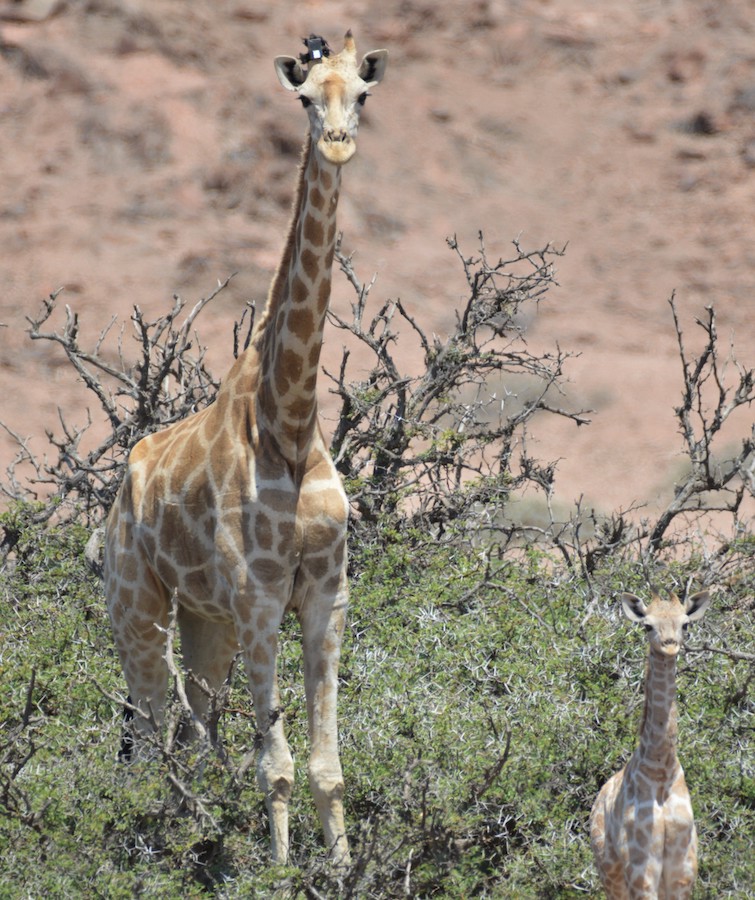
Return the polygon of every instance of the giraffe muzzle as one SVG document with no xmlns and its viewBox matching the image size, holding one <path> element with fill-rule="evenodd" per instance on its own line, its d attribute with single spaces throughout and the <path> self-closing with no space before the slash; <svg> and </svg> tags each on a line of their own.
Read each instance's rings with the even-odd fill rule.
<svg viewBox="0 0 755 900">
<path fill-rule="evenodd" d="M 350 160 L 356 150 L 356 143 L 346 130 L 326 129 L 318 142 L 318 150 L 327 161 L 336 165 L 342 165 Z"/>
</svg>

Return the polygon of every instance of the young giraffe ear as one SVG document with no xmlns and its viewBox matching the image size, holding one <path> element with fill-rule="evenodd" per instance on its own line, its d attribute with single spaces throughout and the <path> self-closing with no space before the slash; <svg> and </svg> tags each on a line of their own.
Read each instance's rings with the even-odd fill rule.
<svg viewBox="0 0 755 900">
<path fill-rule="evenodd" d="M 702 618 L 710 605 L 711 598 L 708 590 L 704 590 L 693 595 L 686 600 L 685 607 L 685 611 L 689 621 L 694 621 Z"/>
<path fill-rule="evenodd" d="M 359 77 L 369 85 L 374 85 L 378 83 L 383 79 L 387 65 L 388 51 L 384 49 L 368 52 L 363 58 L 359 70 Z"/>
<path fill-rule="evenodd" d="M 621 598 L 622 606 L 624 613 L 628 619 L 634 622 L 643 622 L 647 611 L 647 608 L 642 600 L 634 594 L 628 593 L 622 593 Z"/>
<path fill-rule="evenodd" d="M 288 56 L 277 56 L 274 61 L 275 71 L 282 86 L 290 91 L 297 91 L 305 81 L 308 73 L 296 58 Z"/>
</svg>

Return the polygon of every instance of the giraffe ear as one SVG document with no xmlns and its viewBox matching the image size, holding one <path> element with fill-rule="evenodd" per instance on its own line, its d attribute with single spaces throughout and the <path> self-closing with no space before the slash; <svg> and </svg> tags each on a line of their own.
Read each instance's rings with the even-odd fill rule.
<svg viewBox="0 0 755 900">
<path fill-rule="evenodd" d="M 702 618 L 710 605 L 711 599 L 709 591 L 705 590 L 693 595 L 686 600 L 685 607 L 685 611 L 689 621 L 694 621 Z"/>
<path fill-rule="evenodd" d="M 628 593 L 622 593 L 621 598 L 622 606 L 624 613 L 628 619 L 634 622 L 642 622 L 647 612 L 647 608 L 642 600 L 634 594 Z"/>
<path fill-rule="evenodd" d="M 379 83 L 383 79 L 387 65 L 388 51 L 384 49 L 369 52 L 364 56 L 360 65 L 359 73 L 359 77 L 369 85 L 373 85 Z"/>
<path fill-rule="evenodd" d="M 275 71 L 282 86 L 290 91 L 298 91 L 306 79 L 308 73 L 296 58 L 287 56 L 277 56 L 274 61 Z"/>
</svg>

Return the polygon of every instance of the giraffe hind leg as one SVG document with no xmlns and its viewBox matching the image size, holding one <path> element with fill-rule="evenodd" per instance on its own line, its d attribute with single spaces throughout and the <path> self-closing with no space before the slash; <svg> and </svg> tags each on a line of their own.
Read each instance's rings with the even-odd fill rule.
<svg viewBox="0 0 755 900">
<path fill-rule="evenodd" d="M 162 722 L 168 679 L 168 669 L 165 657 L 166 633 L 169 617 L 169 607 L 164 592 L 154 585 L 140 591 L 122 589 L 116 578 L 109 578 L 106 584 L 109 611 L 115 642 L 128 688 L 129 700 L 124 710 L 123 723 L 123 736 L 119 759 L 130 759 L 139 737 L 154 731 Z"/>
<path fill-rule="evenodd" d="M 239 649 L 234 625 L 205 619 L 183 606 L 179 605 L 177 616 L 181 639 L 181 649 L 185 671 L 192 674 L 186 680 L 186 692 L 192 715 L 192 723 L 179 735 L 183 741 L 196 736 L 196 721 L 212 727 L 207 718 L 211 695 L 220 690 L 229 673 L 232 661 Z"/>
</svg>

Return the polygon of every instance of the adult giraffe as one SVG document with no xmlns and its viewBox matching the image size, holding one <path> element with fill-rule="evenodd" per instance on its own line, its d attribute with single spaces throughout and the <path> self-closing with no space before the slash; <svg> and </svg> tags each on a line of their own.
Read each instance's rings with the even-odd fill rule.
<svg viewBox="0 0 755 900">
<path fill-rule="evenodd" d="M 648 634 L 649 649 L 645 683 L 645 703 L 639 745 L 624 768 L 612 776 L 601 789 L 592 809 L 590 820 L 591 842 L 597 869 L 609 900 L 684 900 L 691 896 L 697 872 L 697 840 L 691 803 L 682 768 L 677 756 L 676 661 L 689 623 L 702 618 L 711 602 L 708 590 L 688 597 L 685 605 L 673 594 L 665 600 L 656 594 L 647 607 L 640 598 L 628 593 L 622 595 L 623 610 L 629 619 L 644 626 Z"/>
<path fill-rule="evenodd" d="M 349 860 L 342 801 L 344 786 L 338 751 L 336 711 L 338 665 L 347 604 L 346 552 L 347 500 L 319 428 L 316 392 L 317 372 L 330 291 L 341 168 L 354 154 L 359 114 L 371 87 L 383 79 L 388 51 L 371 51 L 358 62 L 353 36 L 347 31 L 343 51 L 333 56 L 324 40 L 312 37 L 301 60 L 278 56 L 274 66 L 282 86 L 297 93 L 310 118 L 285 249 L 248 349 L 235 361 L 211 407 L 138 443 L 130 454 L 127 472 L 107 522 L 104 563 L 106 591 L 113 631 L 133 704 L 150 715 L 133 718 L 134 736 L 161 724 L 167 684 L 164 634 L 175 596 L 184 665 L 212 688 L 219 688 L 240 645 L 250 684 L 261 741 L 257 765 L 258 782 L 267 800 L 274 861 L 285 861 L 289 850 L 288 807 L 294 779 L 293 761 L 284 735 L 276 672 L 278 631 L 285 612 L 293 609 L 301 624 L 310 741 L 309 780 L 329 848 L 337 861 Z M 206 693 L 189 684 L 187 694 L 196 719 L 207 712 Z"/>
</svg>

